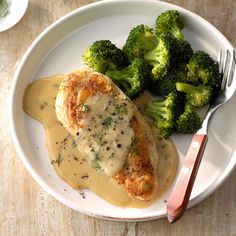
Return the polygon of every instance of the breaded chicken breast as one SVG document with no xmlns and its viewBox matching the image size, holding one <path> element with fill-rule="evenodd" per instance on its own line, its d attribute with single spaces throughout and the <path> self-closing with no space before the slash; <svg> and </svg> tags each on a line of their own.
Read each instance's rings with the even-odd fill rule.
<svg viewBox="0 0 236 236">
<path fill-rule="evenodd" d="M 150 200 L 157 190 L 157 184 L 156 171 L 158 160 L 158 155 L 154 138 L 153 137 L 150 128 L 142 116 L 137 108 L 127 96 L 106 76 L 88 69 L 83 69 L 67 75 L 61 84 L 56 98 L 55 107 L 57 118 L 68 131 L 71 135 L 76 136 L 78 150 L 82 155 L 90 160 L 92 165 L 96 168 L 112 178 L 132 197 L 144 200 Z"/>
</svg>

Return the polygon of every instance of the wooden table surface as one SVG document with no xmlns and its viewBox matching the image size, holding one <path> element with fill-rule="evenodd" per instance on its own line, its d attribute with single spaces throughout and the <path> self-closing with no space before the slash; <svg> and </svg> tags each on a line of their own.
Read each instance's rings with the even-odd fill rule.
<svg viewBox="0 0 236 236">
<path fill-rule="evenodd" d="M 98 235 L 178 235 L 182 236 L 187 235 L 225 235 L 236 235 L 236 169 L 232 174 L 223 185 L 223 186 L 208 198 L 196 206 L 188 210 L 184 216 L 179 221 L 172 225 L 169 224 L 166 219 L 157 220 L 146 222 L 129 223 L 121 222 L 114 222 L 90 217 L 77 212 L 65 206 L 50 196 L 36 183 L 25 169 L 18 157 L 16 153 L 10 137 L 7 113 L 9 92 L 15 67 L 17 62 L 22 56 L 34 39 L 48 26 L 59 18 L 72 10 L 95 1 L 89 0 L 29 0 L 29 5 L 26 13 L 22 20 L 14 27 L 7 31 L 0 33 L 0 172 L 1 176 L 0 181 L 0 235 L 4 236 L 15 235 L 79 235 L 83 236 Z M 236 48 L 236 0 L 170 0 L 169 2 L 182 6 L 200 15 L 218 28 L 229 40 Z"/>
</svg>

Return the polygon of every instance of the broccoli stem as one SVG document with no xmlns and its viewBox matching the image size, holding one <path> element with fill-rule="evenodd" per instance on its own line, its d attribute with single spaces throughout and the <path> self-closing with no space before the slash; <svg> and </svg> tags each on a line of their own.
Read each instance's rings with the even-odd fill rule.
<svg viewBox="0 0 236 236">
<path fill-rule="evenodd" d="M 144 55 L 144 59 L 150 64 L 153 66 L 158 62 L 159 63 L 160 63 L 159 60 L 158 60 L 161 53 L 161 50 L 159 46 L 156 47 L 152 50 L 148 52 Z"/>
<path fill-rule="evenodd" d="M 153 101 L 149 102 L 147 109 L 147 115 L 151 117 L 156 120 L 158 116 L 159 117 L 164 117 L 164 116 L 166 109 L 165 104 L 165 100 L 163 101 Z"/>
<path fill-rule="evenodd" d="M 106 75 L 110 78 L 116 83 L 123 87 L 125 90 L 129 90 L 131 87 L 131 85 L 130 85 L 132 81 L 131 80 L 133 74 L 132 71 L 127 69 L 128 70 L 116 71 L 108 70 L 106 71 Z"/>
<path fill-rule="evenodd" d="M 147 32 L 145 36 L 142 36 L 141 40 L 142 44 L 142 48 L 147 51 L 149 51 L 153 49 L 158 43 L 157 38 L 152 35 L 154 34 L 148 33 Z"/>
<path fill-rule="evenodd" d="M 186 93 L 186 98 L 193 106 L 197 107 L 201 107 L 209 103 L 212 96 L 212 88 L 209 86 L 202 85 L 194 86 L 189 84 L 178 82 L 176 84 L 176 88 L 178 91 Z"/>
<path fill-rule="evenodd" d="M 173 26 L 172 24 L 171 30 L 172 34 L 179 40 L 184 40 L 184 38 L 183 34 L 179 28 L 178 25 L 174 24 Z"/>
<path fill-rule="evenodd" d="M 156 48 L 155 48 L 152 50 L 148 52 L 144 55 L 144 59 L 151 65 L 154 66 L 157 62 L 160 63 L 158 59 L 158 55 L 159 56 L 161 51 L 160 51 L 158 47 Z"/>
<path fill-rule="evenodd" d="M 163 49 L 165 49 L 165 46 L 162 40 L 160 40 L 158 46 L 157 46 L 153 49 L 150 51 L 146 53 L 145 52 L 144 58 L 150 65 L 154 66 L 158 63 L 159 64 L 163 64 L 165 60 L 163 59 L 167 58 L 167 52 Z"/>
<path fill-rule="evenodd" d="M 190 93 L 200 92 L 200 89 L 199 91 L 198 87 L 188 84 L 184 83 L 177 82 L 176 85 L 176 89 L 181 92 Z"/>
<path fill-rule="evenodd" d="M 194 94 L 198 93 L 200 94 L 204 92 L 201 86 L 196 86 L 189 84 L 178 82 L 174 85 L 176 85 L 176 89 L 180 92 L 183 92 L 187 94 Z M 206 89 L 205 90 L 206 92 Z"/>
<path fill-rule="evenodd" d="M 94 65 L 94 70 L 98 72 L 103 73 L 105 72 L 108 66 L 105 64 L 98 64 Z"/>
</svg>

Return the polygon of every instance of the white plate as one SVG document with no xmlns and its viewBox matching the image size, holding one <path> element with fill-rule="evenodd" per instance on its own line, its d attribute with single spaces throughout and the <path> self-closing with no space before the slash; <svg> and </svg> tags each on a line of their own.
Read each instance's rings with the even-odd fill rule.
<svg viewBox="0 0 236 236">
<path fill-rule="evenodd" d="M 185 23 L 184 33 L 186 38 L 192 45 L 194 49 L 202 49 L 208 52 L 215 58 L 219 49 L 232 48 L 232 46 L 222 34 L 210 24 L 200 17 L 182 8 L 162 2 L 149 0 L 119 0 L 117 1 L 102 1 L 78 9 L 63 17 L 54 23 L 41 34 L 30 47 L 22 59 L 15 76 L 10 107 L 10 119 L 14 142 L 18 153 L 24 165 L 34 178 L 47 192 L 66 205 L 85 214 L 103 218 L 129 221 L 136 220 L 148 220 L 162 217 L 166 215 L 166 205 L 165 201 L 168 197 L 171 189 L 151 206 L 145 209 L 120 208 L 111 205 L 98 197 L 91 191 L 85 191 L 86 199 L 81 198 L 78 192 L 72 189 L 56 175 L 50 162 L 45 144 L 45 133 L 41 124 L 24 113 L 22 109 L 22 99 L 25 88 L 29 82 L 50 75 L 70 72 L 83 66 L 82 54 L 89 45 L 96 40 L 103 39 L 109 39 L 120 47 L 124 43 L 129 32 L 132 27 L 142 23 L 154 26 L 155 19 L 160 13 L 169 9 L 176 9 L 180 11 Z M 235 96 L 215 114 L 210 129 L 209 140 L 191 197 L 190 206 L 200 202 L 219 187 L 230 173 L 235 165 L 236 159 L 235 151 L 236 141 L 236 124 L 234 120 L 235 112 Z M 179 153 L 181 165 L 191 139 L 189 135 L 172 135 Z"/>
<path fill-rule="evenodd" d="M 0 32 L 2 32 L 9 29 L 18 23 L 21 19 L 25 13 L 28 5 L 28 0 L 9 0 L 10 4 L 9 11 L 9 13 L 6 17 L 0 18 Z"/>
</svg>

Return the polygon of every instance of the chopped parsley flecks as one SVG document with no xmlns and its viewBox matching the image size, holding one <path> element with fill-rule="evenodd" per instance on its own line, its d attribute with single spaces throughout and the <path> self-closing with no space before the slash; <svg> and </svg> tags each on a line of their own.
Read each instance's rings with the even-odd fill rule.
<svg viewBox="0 0 236 236">
<path fill-rule="evenodd" d="M 72 140 L 72 147 L 75 148 L 77 147 L 77 143 L 73 138 Z"/>
<path fill-rule="evenodd" d="M 58 155 L 58 156 L 54 163 L 57 163 L 58 166 L 58 168 L 63 160 L 63 156 L 62 158 L 60 151 Z"/>
<path fill-rule="evenodd" d="M 119 116 L 126 115 L 128 114 L 127 108 L 123 106 L 119 105 L 116 105 L 115 108 L 114 112 Z"/>
<path fill-rule="evenodd" d="M 10 12 L 10 9 L 9 11 L 11 3 L 9 0 L 0 0 L 0 19 L 7 16 Z"/>
<path fill-rule="evenodd" d="M 95 136 L 95 141 L 99 146 L 103 146 L 106 142 L 104 139 L 104 134 L 102 133 L 97 133 Z"/>
<path fill-rule="evenodd" d="M 95 156 L 94 161 L 98 161 L 100 159 L 99 152 L 98 152 L 94 154 L 96 155 Z"/>
<path fill-rule="evenodd" d="M 135 138 L 133 138 L 131 144 L 131 153 L 133 153 L 135 155 L 139 155 L 140 153 L 140 152 L 137 142 Z"/>
<path fill-rule="evenodd" d="M 102 169 L 101 165 L 96 161 L 93 161 L 92 163 L 94 168 L 96 169 L 94 170 L 98 170 L 97 171 Z"/>
<path fill-rule="evenodd" d="M 112 124 L 114 121 L 112 117 L 110 116 L 106 116 L 102 117 L 102 125 L 106 127 L 107 128 L 109 128 Z"/>
<path fill-rule="evenodd" d="M 90 106 L 85 104 L 83 104 L 82 106 L 82 110 L 85 114 L 86 113 L 90 111 Z"/>
<path fill-rule="evenodd" d="M 59 84 L 54 84 L 51 86 L 58 88 L 59 86 Z"/>
<path fill-rule="evenodd" d="M 45 101 L 43 101 L 40 105 L 40 110 L 42 110 L 49 104 Z"/>
<path fill-rule="evenodd" d="M 134 137 L 132 137 L 131 142 L 131 146 L 135 145 L 137 142 L 136 143 L 136 138 Z"/>
<path fill-rule="evenodd" d="M 132 147 L 131 152 L 132 153 L 135 155 L 139 155 L 140 153 L 140 151 L 137 145 L 136 145 Z"/>
</svg>

